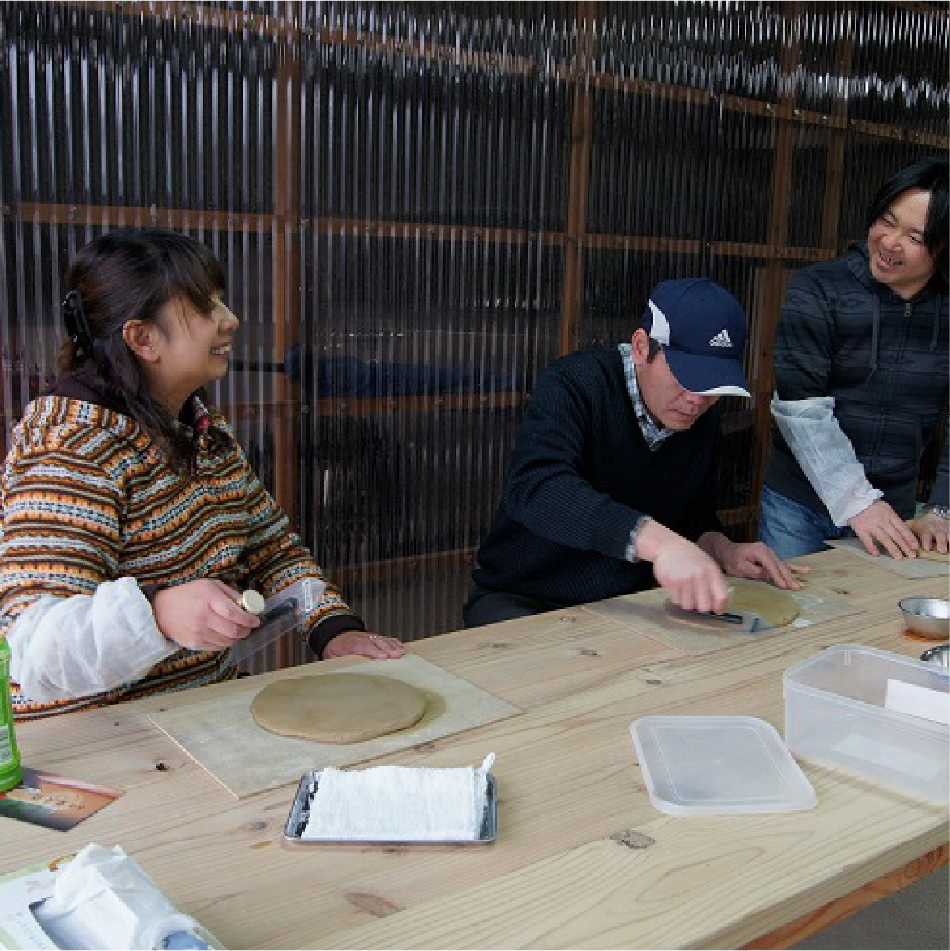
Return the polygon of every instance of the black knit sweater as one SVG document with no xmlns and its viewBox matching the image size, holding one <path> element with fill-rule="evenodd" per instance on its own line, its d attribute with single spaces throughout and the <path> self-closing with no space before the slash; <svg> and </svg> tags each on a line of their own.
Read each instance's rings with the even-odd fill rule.
<svg viewBox="0 0 950 951">
<path fill-rule="evenodd" d="M 540 375 L 519 431 L 494 524 L 479 551 L 474 581 L 483 588 L 517 594 L 563 606 L 597 600 L 653 586 L 652 565 L 646 562 L 630 563 L 624 559 L 632 528 L 644 513 L 693 541 L 707 531 L 722 531 L 715 512 L 714 462 L 719 440 L 719 411 L 714 406 L 688 430 L 669 437 L 653 452 L 643 438 L 625 381 L 621 353 L 615 348 L 584 351 L 561 358 Z"/>
</svg>

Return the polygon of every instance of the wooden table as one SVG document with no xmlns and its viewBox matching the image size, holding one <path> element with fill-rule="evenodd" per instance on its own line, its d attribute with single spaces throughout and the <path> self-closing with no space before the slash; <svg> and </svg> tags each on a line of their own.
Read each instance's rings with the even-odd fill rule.
<svg viewBox="0 0 950 951">
<path fill-rule="evenodd" d="M 168 696 L 18 726 L 25 765 L 126 790 L 124 795 L 65 834 L 0 817 L 0 875 L 86 846 L 120 844 L 153 877 L 178 908 L 195 916 L 229 948 L 528 948 L 783 947 L 947 862 L 948 812 L 809 763 L 802 764 L 819 797 L 816 809 L 801 813 L 684 819 L 665 815 L 651 806 L 628 734 L 630 721 L 647 714 L 745 714 L 764 718 L 783 732 L 782 671 L 833 644 L 861 643 L 916 657 L 929 645 L 905 636 L 895 601 L 906 594 L 946 594 L 946 581 L 909 581 L 843 551 L 810 556 L 809 588 L 856 602 L 865 612 L 808 628 L 774 631 L 753 642 L 727 644 L 705 653 L 686 653 L 591 605 L 412 643 L 410 650 L 525 710 L 518 716 L 373 761 L 432 766 L 475 765 L 490 751 L 497 752 L 498 838 L 492 845 L 453 847 L 286 846 L 281 835 L 295 787 L 286 786 L 238 801 L 153 724 L 146 714 L 171 701 Z M 186 691 L 170 702 L 185 704 L 244 686 L 248 681 Z M 296 668 L 260 676 L 260 683 L 302 672 Z"/>
</svg>

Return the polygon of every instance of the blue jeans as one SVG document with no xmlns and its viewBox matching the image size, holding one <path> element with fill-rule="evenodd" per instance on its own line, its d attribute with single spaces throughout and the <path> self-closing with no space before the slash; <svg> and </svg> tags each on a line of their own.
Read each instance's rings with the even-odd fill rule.
<svg viewBox="0 0 950 951">
<path fill-rule="evenodd" d="M 767 486 L 763 486 L 759 540 L 768 545 L 783 560 L 829 549 L 824 543 L 825 539 L 836 539 L 855 534 L 849 527 L 837 527 L 826 512 L 815 511 L 776 492 Z"/>
</svg>

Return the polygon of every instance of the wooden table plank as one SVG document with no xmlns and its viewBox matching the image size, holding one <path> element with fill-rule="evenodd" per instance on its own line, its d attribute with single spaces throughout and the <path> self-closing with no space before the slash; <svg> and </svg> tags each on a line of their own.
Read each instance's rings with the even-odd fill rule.
<svg viewBox="0 0 950 951">
<path fill-rule="evenodd" d="M 783 729 L 782 670 L 833 644 L 862 643 L 916 657 L 928 644 L 905 636 L 895 601 L 902 595 L 934 593 L 935 582 L 904 579 L 843 551 L 810 557 L 809 587 L 858 602 L 865 612 L 747 643 L 722 644 L 690 657 L 621 621 L 582 607 L 412 643 L 409 650 L 526 711 L 517 717 L 419 745 L 374 761 L 433 766 L 475 765 L 494 750 L 498 785 L 498 842 L 487 847 L 287 847 L 281 835 L 294 789 L 288 785 L 237 802 L 148 720 L 149 712 L 247 689 L 247 680 L 17 726 L 26 765 L 126 790 L 126 794 L 65 834 L 0 817 L 0 874 L 78 849 L 90 842 L 123 845 L 180 909 L 194 915 L 230 947 L 738 946 L 809 916 L 820 923 L 830 916 L 827 906 L 940 847 L 947 839 L 947 812 L 812 764 L 802 764 L 819 797 L 816 810 L 788 815 L 680 819 L 660 814 L 648 800 L 630 738 L 629 723 L 638 716 L 659 713 L 756 715 Z M 302 673 L 296 668 L 260 676 L 258 684 Z"/>
</svg>

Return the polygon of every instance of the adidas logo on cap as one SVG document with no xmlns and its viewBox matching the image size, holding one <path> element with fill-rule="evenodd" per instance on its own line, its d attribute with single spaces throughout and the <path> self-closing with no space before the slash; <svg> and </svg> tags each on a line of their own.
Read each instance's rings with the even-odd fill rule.
<svg viewBox="0 0 950 951">
<path fill-rule="evenodd" d="M 723 329 L 709 340 L 709 346 L 716 347 L 724 347 L 731 348 L 733 345 L 730 337 L 726 329 Z"/>
</svg>

